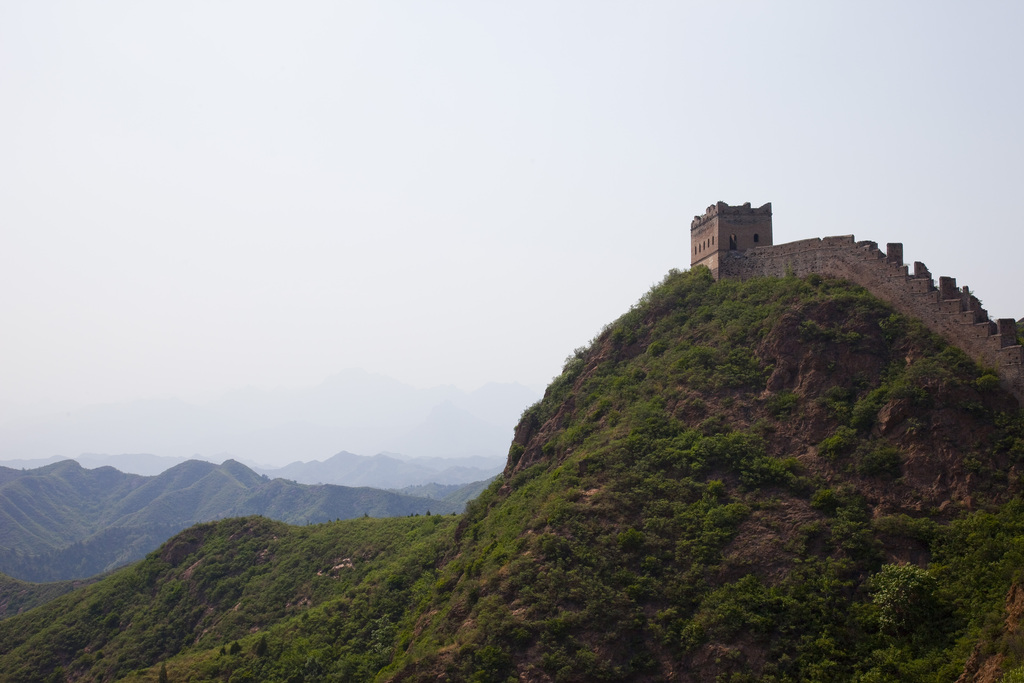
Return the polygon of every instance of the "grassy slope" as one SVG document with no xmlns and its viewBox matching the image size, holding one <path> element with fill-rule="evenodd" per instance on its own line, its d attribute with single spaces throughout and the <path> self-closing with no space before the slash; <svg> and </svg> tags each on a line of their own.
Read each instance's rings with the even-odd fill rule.
<svg viewBox="0 0 1024 683">
<path fill-rule="evenodd" d="M 162 662 L 172 680 L 368 680 L 373 679 L 532 680 L 954 681 L 977 639 L 1002 621 L 1004 597 L 1024 563 L 1024 508 L 1018 496 L 1024 429 L 1014 403 L 995 386 L 993 375 L 854 286 L 818 278 L 712 283 L 705 270 L 671 275 L 590 345 L 571 356 L 542 401 L 524 413 L 504 474 L 459 517 L 351 521 L 297 529 L 255 518 L 203 525 L 178 536 L 142 563 L 30 613 L 0 622 L 0 674 L 11 680 L 37 680 L 60 664 L 62 676 L 156 678 Z M 1005 641 L 1009 666 L 1024 648 Z"/>
</svg>

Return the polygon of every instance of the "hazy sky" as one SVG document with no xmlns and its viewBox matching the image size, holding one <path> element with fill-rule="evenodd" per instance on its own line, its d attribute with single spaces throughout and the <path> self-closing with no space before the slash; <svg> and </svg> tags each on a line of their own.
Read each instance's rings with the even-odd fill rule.
<svg viewBox="0 0 1024 683">
<path fill-rule="evenodd" d="M 354 366 L 420 386 L 451 383 L 470 390 L 490 380 L 544 386 L 575 347 L 586 343 L 673 267 L 689 267 L 689 221 L 713 201 L 773 203 L 776 242 L 836 234 L 904 243 L 906 256 L 972 287 L 994 316 L 1024 317 L 1018 294 L 1022 245 L 1024 3 L 1016 2 L 457 2 L 33 2 L 0 3 L 0 401 L 108 401 L 164 395 L 196 400 L 236 386 L 307 386 Z"/>
</svg>

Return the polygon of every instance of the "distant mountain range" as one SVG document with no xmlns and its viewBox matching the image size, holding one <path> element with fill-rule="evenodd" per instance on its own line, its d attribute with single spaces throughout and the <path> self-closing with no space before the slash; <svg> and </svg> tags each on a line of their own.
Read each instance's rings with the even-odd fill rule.
<svg viewBox="0 0 1024 683">
<path fill-rule="evenodd" d="M 39 468 L 54 463 L 73 459 L 87 469 L 95 469 L 101 467 L 112 467 L 122 472 L 147 476 L 154 476 L 191 459 L 182 457 L 160 456 L 147 453 L 127 453 L 111 455 L 104 454 L 85 453 L 73 458 L 68 458 L 64 456 L 53 456 L 43 459 L 22 459 L 0 460 L 0 467 L 29 470 Z"/>
<path fill-rule="evenodd" d="M 357 455 L 343 451 L 324 461 L 296 462 L 279 469 L 255 469 L 262 474 L 287 479 L 306 484 L 337 484 L 349 486 L 368 486 L 377 488 L 396 489 L 427 484 L 460 485 L 491 478 L 502 471 L 505 462 L 479 456 L 462 458 L 418 458 L 412 459 L 383 454 L 369 457 Z"/>
<path fill-rule="evenodd" d="M 503 469 L 504 459 L 476 456 L 457 458 L 422 457 L 414 458 L 392 453 L 364 456 L 343 451 L 324 461 L 293 462 L 281 468 L 263 468 L 251 463 L 244 463 L 256 472 L 271 478 L 282 478 L 305 484 L 333 484 L 347 486 L 363 486 L 400 491 L 409 487 L 436 485 L 460 487 L 465 484 L 492 478 Z M 112 467 L 122 472 L 150 476 L 154 476 L 191 459 L 144 454 L 84 454 L 73 459 L 87 469 Z M 36 469 L 50 464 L 72 459 L 59 456 L 44 459 L 0 461 L 0 466 L 12 469 Z"/>
<path fill-rule="evenodd" d="M 198 460 L 183 462 L 154 477 L 128 474 L 108 466 L 90 470 L 73 460 L 65 460 L 35 469 L 23 471 L 0 466 L 0 572 L 24 581 L 56 581 L 90 576 L 141 558 L 173 534 L 196 523 L 230 517 L 257 514 L 293 524 L 315 523 L 364 516 L 387 517 L 458 512 L 463 508 L 466 496 L 449 490 L 444 498 L 416 497 L 372 488 L 329 485 L 308 485 L 262 475 L 231 459 L 220 465 Z M 468 487 L 478 493 L 484 486 L 480 483 Z"/>
<path fill-rule="evenodd" d="M 458 457 L 481 456 L 504 460 L 514 425 L 525 408 L 539 398 L 538 393 L 519 384 L 489 384 L 469 393 L 451 386 L 417 389 L 386 377 L 351 369 L 333 376 L 317 386 L 298 390 L 246 389 L 232 392 L 201 406 L 170 398 L 92 406 L 0 423 L 0 460 L 26 460 L 93 453 L 149 453 L 176 458 L 232 459 L 273 467 L 296 461 L 321 459 L 344 449 L 356 453 L 402 453 L 411 457 Z"/>
</svg>

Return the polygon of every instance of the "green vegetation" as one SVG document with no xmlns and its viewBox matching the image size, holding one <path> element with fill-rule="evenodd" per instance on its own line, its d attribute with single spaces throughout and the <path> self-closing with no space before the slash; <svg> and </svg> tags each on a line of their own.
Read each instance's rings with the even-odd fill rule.
<svg viewBox="0 0 1024 683">
<path fill-rule="evenodd" d="M 141 558 L 173 534 L 197 522 L 255 513 L 294 524 L 318 523 L 367 515 L 384 517 L 424 513 L 429 510 L 444 513 L 461 511 L 466 500 L 483 488 L 483 483 L 457 488 L 439 501 L 375 489 L 326 485 L 310 486 L 279 479 L 270 480 L 231 459 L 219 466 L 208 462 L 188 461 L 154 477 L 126 474 L 108 467 L 89 470 L 70 460 L 30 471 L 0 469 L 0 571 L 27 581 L 57 581 L 93 576 Z"/>
<path fill-rule="evenodd" d="M 25 582 L 0 574 L 0 620 L 46 603 L 61 595 L 94 582 L 102 577 L 96 577 L 79 581 L 65 581 L 41 584 Z"/>
<path fill-rule="evenodd" d="M 391 651 L 391 639 L 407 605 L 429 588 L 440 550 L 448 545 L 457 519 L 453 516 L 432 515 L 409 518 L 355 520 L 294 528 L 262 518 L 244 518 L 196 526 L 182 533 L 140 563 L 121 570 L 98 583 L 57 599 L 45 607 L 0 623 L 0 652 L 5 680 L 39 680 L 40 672 L 53 673 L 61 666 L 61 675 L 96 680 L 120 678 L 161 663 L 171 680 L 178 680 L 182 666 L 200 672 L 207 680 L 251 670 L 255 680 L 270 680 L 283 671 L 283 680 L 295 670 L 295 658 L 327 662 L 357 678 L 365 678 L 388 662 L 382 655 Z M 176 660 L 167 658 L 186 650 L 194 653 Z M 249 635 L 254 628 L 262 631 L 257 638 Z M 327 652 L 336 645 L 342 652 Z"/>
<path fill-rule="evenodd" d="M 353 520 L 297 528 L 255 517 L 201 525 L 181 533 L 139 564 L 0 624 L 0 677 L 14 681 L 39 679 L 285 681 L 370 680 L 661 680 L 698 672 L 702 681 L 956 681 L 973 650 L 1003 653 L 1006 671 L 1024 665 L 1024 639 L 1004 628 L 1006 596 L 1024 568 L 1024 504 L 1014 472 L 1024 461 L 1024 420 L 1013 401 L 983 378 L 992 375 L 913 321 L 902 317 L 858 287 L 821 277 L 714 283 L 705 269 L 671 274 L 588 346 L 573 353 L 541 401 L 524 412 L 505 474 L 467 505 L 465 514 Z"/>
</svg>

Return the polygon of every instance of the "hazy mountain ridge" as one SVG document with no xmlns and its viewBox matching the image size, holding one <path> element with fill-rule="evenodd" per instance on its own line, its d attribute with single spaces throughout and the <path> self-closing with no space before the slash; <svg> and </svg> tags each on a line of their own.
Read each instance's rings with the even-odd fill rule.
<svg viewBox="0 0 1024 683">
<path fill-rule="evenodd" d="M 230 458 L 191 458 L 164 456 L 159 456 L 147 453 L 98 454 L 93 453 L 84 453 L 73 458 L 88 470 L 106 466 L 113 467 L 122 472 L 147 476 L 156 476 L 170 468 L 192 459 L 200 459 L 215 462 L 222 462 Z M 0 466 L 14 466 L 0 460 Z"/>
<path fill-rule="evenodd" d="M 94 406 L 0 423 L 0 459 L 27 459 L 86 453 L 154 453 L 164 457 L 189 458 L 227 454 L 238 460 L 267 464 L 320 458 L 343 449 L 363 453 L 401 452 L 410 456 L 451 457 L 474 456 L 503 457 L 514 424 L 523 409 L 538 398 L 536 393 L 518 384 L 489 384 L 469 393 L 450 386 L 419 390 L 386 377 L 355 370 L 339 373 L 314 388 L 287 390 L 239 390 L 199 406 L 175 399 L 156 399 Z"/>
<path fill-rule="evenodd" d="M 403 494 L 447 501 L 451 503 L 465 504 L 480 495 L 497 477 L 492 477 L 491 479 L 479 481 L 472 484 L 462 485 L 447 485 L 431 484 L 410 486 L 395 491 Z"/>
<path fill-rule="evenodd" d="M 465 502 L 421 498 L 377 489 L 328 485 L 312 486 L 261 476 L 242 464 L 230 460 L 220 465 L 192 460 L 152 477 L 126 474 L 107 466 L 88 471 L 75 461 L 65 460 L 34 470 L 16 470 L 0 467 L 0 571 L 24 580 L 47 581 L 87 577 L 140 558 L 176 532 L 195 523 L 235 516 L 258 514 L 296 524 L 368 515 L 379 516 L 458 512 Z"/>
<path fill-rule="evenodd" d="M 1024 464 L 1024 413 L 991 372 L 856 286 L 817 277 L 717 282 L 702 268 L 669 276 L 588 346 L 568 358 L 563 372 L 519 421 L 503 474 L 457 518 L 371 519 L 292 528 L 260 518 L 233 519 L 185 530 L 141 562 L 30 612 L 0 622 L 0 674 L 13 680 L 157 678 L 165 666 L 168 679 L 299 680 L 766 681 L 940 681 L 973 683 L 983 660 L 994 678 L 1024 665 L 1019 611 L 1009 599 L 1024 581 L 1024 508 L 1020 472 Z"/>
<path fill-rule="evenodd" d="M 389 455 L 362 456 L 343 451 L 324 461 L 296 462 L 279 469 L 255 469 L 262 474 L 287 479 L 306 484 L 333 484 L 393 489 L 425 484 L 462 485 L 488 479 L 500 472 L 504 465 L 504 461 L 480 457 L 446 458 L 405 458 Z"/>
</svg>

